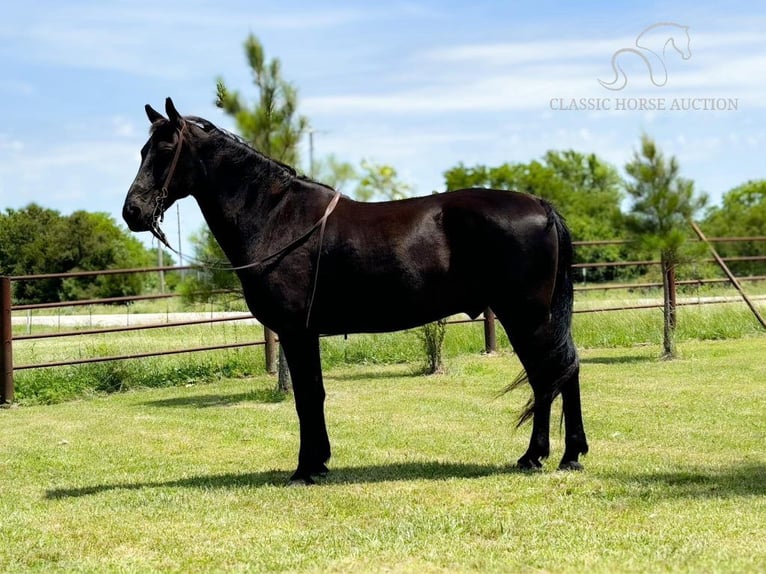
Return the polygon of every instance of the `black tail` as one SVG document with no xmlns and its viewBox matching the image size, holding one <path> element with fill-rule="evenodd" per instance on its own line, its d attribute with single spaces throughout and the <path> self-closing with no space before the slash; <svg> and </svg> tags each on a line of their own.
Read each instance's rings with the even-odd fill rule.
<svg viewBox="0 0 766 574">
<path fill-rule="evenodd" d="M 573 309 L 573 272 L 572 267 L 574 255 L 571 235 L 564 219 L 549 203 L 543 201 L 543 205 L 548 213 L 549 224 L 556 227 L 558 238 L 558 258 L 556 284 L 553 295 L 552 310 L 552 318 L 555 328 L 555 336 L 557 347 L 557 351 L 561 353 L 562 364 L 578 366 L 578 357 L 571 336 L 571 332 Z"/>
<path fill-rule="evenodd" d="M 551 356 L 547 358 L 546 363 L 562 365 L 563 369 L 558 377 L 553 381 L 549 390 L 551 401 L 561 393 L 561 385 L 570 378 L 579 365 L 579 360 L 571 335 L 571 329 L 573 309 L 573 284 L 572 265 L 574 256 L 571 235 L 564 219 L 549 202 L 541 199 L 540 202 L 545 209 L 548 217 L 548 226 L 556 229 L 558 240 L 558 251 L 556 283 L 554 289 L 551 312 L 551 321 L 553 329 L 553 350 Z M 534 394 L 522 410 L 517 426 L 520 426 L 533 417 L 535 404 Z M 505 393 L 517 388 L 528 382 L 528 376 L 523 370 L 505 390 Z"/>
</svg>

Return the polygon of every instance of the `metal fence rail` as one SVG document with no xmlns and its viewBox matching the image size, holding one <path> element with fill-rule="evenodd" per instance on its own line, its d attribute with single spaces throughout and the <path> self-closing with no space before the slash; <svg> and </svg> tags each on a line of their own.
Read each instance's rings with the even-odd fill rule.
<svg viewBox="0 0 766 574">
<path fill-rule="evenodd" d="M 75 365 L 187 353 L 267 345 L 267 341 L 262 340 L 138 353 L 16 365 L 13 362 L 13 342 L 48 339 L 189 326 L 247 320 L 253 319 L 249 313 L 228 317 L 213 317 L 201 319 L 111 327 L 83 329 L 12 336 L 12 311 L 28 311 L 102 304 L 129 304 L 136 301 L 170 299 L 177 294 L 154 294 L 71 301 L 12 305 L 12 282 L 122 274 L 149 273 L 198 269 L 192 266 L 163 267 L 93 271 L 0 277 L 0 405 L 11 403 L 14 397 L 13 376 L 14 371 Z M 456 319 L 446 322 L 452 324 L 484 322 L 485 346 L 489 352 L 496 349 L 495 320 L 492 310 L 487 310 L 481 319 Z M 576 286 L 575 292 L 599 290 L 641 290 L 662 288 L 662 283 L 656 282 Z M 646 260 L 642 261 L 613 261 L 574 264 L 573 269 L 610 268 L 634 266 L 643 267 L 658 265 L 660 261 Z M 576 309 L 575 313 L 611 312 L 662 308 L 663 304 L 654 302 L 629 305 L 614 305 L 588 309 Z M 720 283 L 728 283 L 729 279 L 712 278 L 677 281 L 676 286 L 698 286 Z M 588 247 L 629 244 L 627 240 L 575 241 L 575 247 Z M 766 236 L 752 237 L 709 238 L 708 241 L 725 243 L 749 241 L 754 242 L 766 241 Z M 735 256 L 720 258 L 727 262 L 766 261 L 766 256 Z M 679 301 L 678 306 L 725 303 L 731 300 L 701 300 L 695 301 Z M 766 275 L 740 278 L 739 281 L 766 281 Z"/>
<path fill-rule="evenodd" d="M 13 338 L 17 341 L 50 338 L 69 337 L 87 335 L 126 332 L 142 330 L 211 324 L 225 322 L 250 320 L 254 317 L 248 313 L 244 313 L 236 316 L 224 317 L 212 317 L 204 319 L 158 323 L 143 324 L 121 327 L 107 327 L 96 329 L 85 329 L 73 331 L 43 333 L 39 334 L 18 335 Z"/>
</svg>

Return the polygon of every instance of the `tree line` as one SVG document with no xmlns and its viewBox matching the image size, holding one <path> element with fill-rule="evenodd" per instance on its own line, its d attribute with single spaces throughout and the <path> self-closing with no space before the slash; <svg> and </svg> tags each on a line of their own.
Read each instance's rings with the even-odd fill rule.
<svg viewBox="0 0 766 574">
<path fill-rule="evenodd" d="M 444 170 L 444 191 L 468 187 L 488 187 L 532 193 L 552 201 L 567 220 L 576 241 L 634 238 L 628 245 L 606 245 L 576 249 L 577 263 L 663 257 L 671 266 L 684 262 L 691 234 L 685 221 L 695 217 L 709 236 L 762 236 L 766 227 L 766 179 L 746 182 L 725 193 L 720 204 L 706 209 L 706 195 L 696 190 L 693 181 L 680 177 L 678 161 L 673 157 L 667 158 L 648 135 L 643 135 L 632 159 L 623 167 L 626 175 L 594 154 L 570 150 L 550 150 L 539 159 L 496 165 L 466 165 L 462 163 Z M 0 274 L 9 275 L 48 273 L 153 266 L 157 260 L 157 249 L 147 249 L 107 214 L 78 211 L 66 216 L 33 203 L 25 208 L 0 212 Z M 298 144 L 312 131 L 309 119 L 299 113 L 297 88 L 283 78 L 279 60 L 266 58 L 264 48 L 252 34 L 243 45 L 255 88 L 255 98 L 250 102 L 238 91 L 229 90 L 222 78 L 216 83 L 216 104 L 234 118 L 239 134 L 263 153 L 301 169 Z M 399 199 L 412 195 L 413 188 L 401 179 L 393 166 L 366 160 L 356 167 L 331 155 L 310 161 L 308 175 L 362 201 Z M 17 284 L 15 297 L 20 303 L 134 295 L 158 288 L 156 277 L 139 275 L 118 275 L 88 278 L 56 279 Z M 223 272 L 189 276 L 182 288 L 188 299 L 201 292 L 205 298 L 212 289 L 237 287 L 233 274 Z M 205 226 L 192 236 L 196 260 L 219 262 L 224 256 Z M 587 281 L 628 280 L 647 270 L 636 268 L 588 269 Z M 719 246 L 722 255 L 761 255 L 766 253 L 765 243 L 732 243 Z M 763 262 L 739 262 L 731 265 L 736 275 L 765 274 Z M 164 252 L 164 261 L 173 263 L 170 254 Z"/>
<path fill-rule="evenodd" d="M 146 249 L 141 242 L 106 213 L 78 210 L 68 216 L 33 203 L 22 209 L 7 209 L 0 213 L 0 275 L 14 275 L 53 274 L 110 269 L 141 268 L 157 265 L 157 249 Z M 151 274 L 117 274 L 89 277 L 54 278 L 32 281 L 14 282 L 14 300 L 18 303 L 35 303 L 137 295 L 157 288 L 157 278 Z M 174 260 L 164 252 L 165 261 L 172 265 Z"/>
</svg>

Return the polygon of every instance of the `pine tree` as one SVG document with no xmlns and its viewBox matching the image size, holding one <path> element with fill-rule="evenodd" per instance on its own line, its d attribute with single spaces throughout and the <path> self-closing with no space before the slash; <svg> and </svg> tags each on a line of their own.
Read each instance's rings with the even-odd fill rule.
<svg viewBox="0 0 766 574">
<path fill-rule="evenodd" d="M 240 135 L 262 153 L 281 162 L 294 166 L 299 163 L 298 144 L 309 128 L 308 119 L 297 113 L 297 89 L 282 77 L 280 60 L 276 59 L 267 60 L 263 46 L 254 35 L 250 34 L 244 44 L 246 58 L 251 69 L 253 80 L 257 93 L 255 101 L 249 106 L 239 92 L 228 90 L 222 78 L 217 79 L 217 105 L 234 118 Z M 290 390 L 289 374 L 283 352 L 279 351 L 279 388 L 284 391 Z M 265 329 L 267 348 L 274 349 L 275 335 L 271 330 Z M 267 351 L 267 370 L 273 373 L 275 369 L 275 357 Z"/>
<path fill-rule="evenodd" d="M 681 260 L 682 249 L 688 236 L 688 221 L 706 205 L 707 196 L 695 192 L 693 181 L 681 177 L 679 164 L 675 156 L 666 159 L 653 140 L 645 134 L 641 138 L 640 150 L 634 152 L 633 159 L 625 165 L 625 170 L 632 180 L 625 181 L 625 190 L 634 201 L 627 216 L 628 229 L 646 250 L 660 254 L 664 297 L 664 335 L 663 339 L 664 357 L 671 358 L 675 357 L 674 332 L 676 325 L 675 298 L 675 268 Z"/>
</svg>

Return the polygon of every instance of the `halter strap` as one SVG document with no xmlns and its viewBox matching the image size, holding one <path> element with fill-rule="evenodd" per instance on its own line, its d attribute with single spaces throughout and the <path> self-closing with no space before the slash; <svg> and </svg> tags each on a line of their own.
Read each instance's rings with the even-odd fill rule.
<svg viewBox="0 0 766 574">
<path fill-rule="evenodd" d="M 151 233 L 162 243 L 166 245 L 171 251 L 175 252 L 167 240 L 164 233 L 159 227 L 159 223 L 164 221 L 164 204 L 169 194 L 168 188 L 173 177 L 179 160 L 184 138 L 183 136 L 186 129 L 185 121 L 178 130 L 178 140 L 173 158 L 159 194 L 155 199 L 155 204 L 152 225 L 150 229 Z"/>
<path fill-rule="evenodd" d="M 168 193 L 168 188 L 173 177 L 179 160 L 182 147 L 184 140 L 184 133 L 186 129 L 186 124 L 184 121 L 178 131 L 178 141 L 176 146 L 175 153 L 161 190 L 164 196 L 167 197 Z"/>
<path fill-rule="evenodd" d="M 342 194 L 337 190 L 335 194 L 328 204 L 322 217 L 317 221 L 301 235 L 290 242 L 281 248 L 254 262 L 239 266 L 231 267 L 227 267 L 226 270 L 234 271 L 246 269 L 261 265 L 284 254 L 297 244 L 301 242 L 308 237 L 318 228 L 320 228 L 320 233 L 319 244 L 320 248 L 317 259 L 317 268 L 327 220 L 336 207 Z"/>
</svg>

